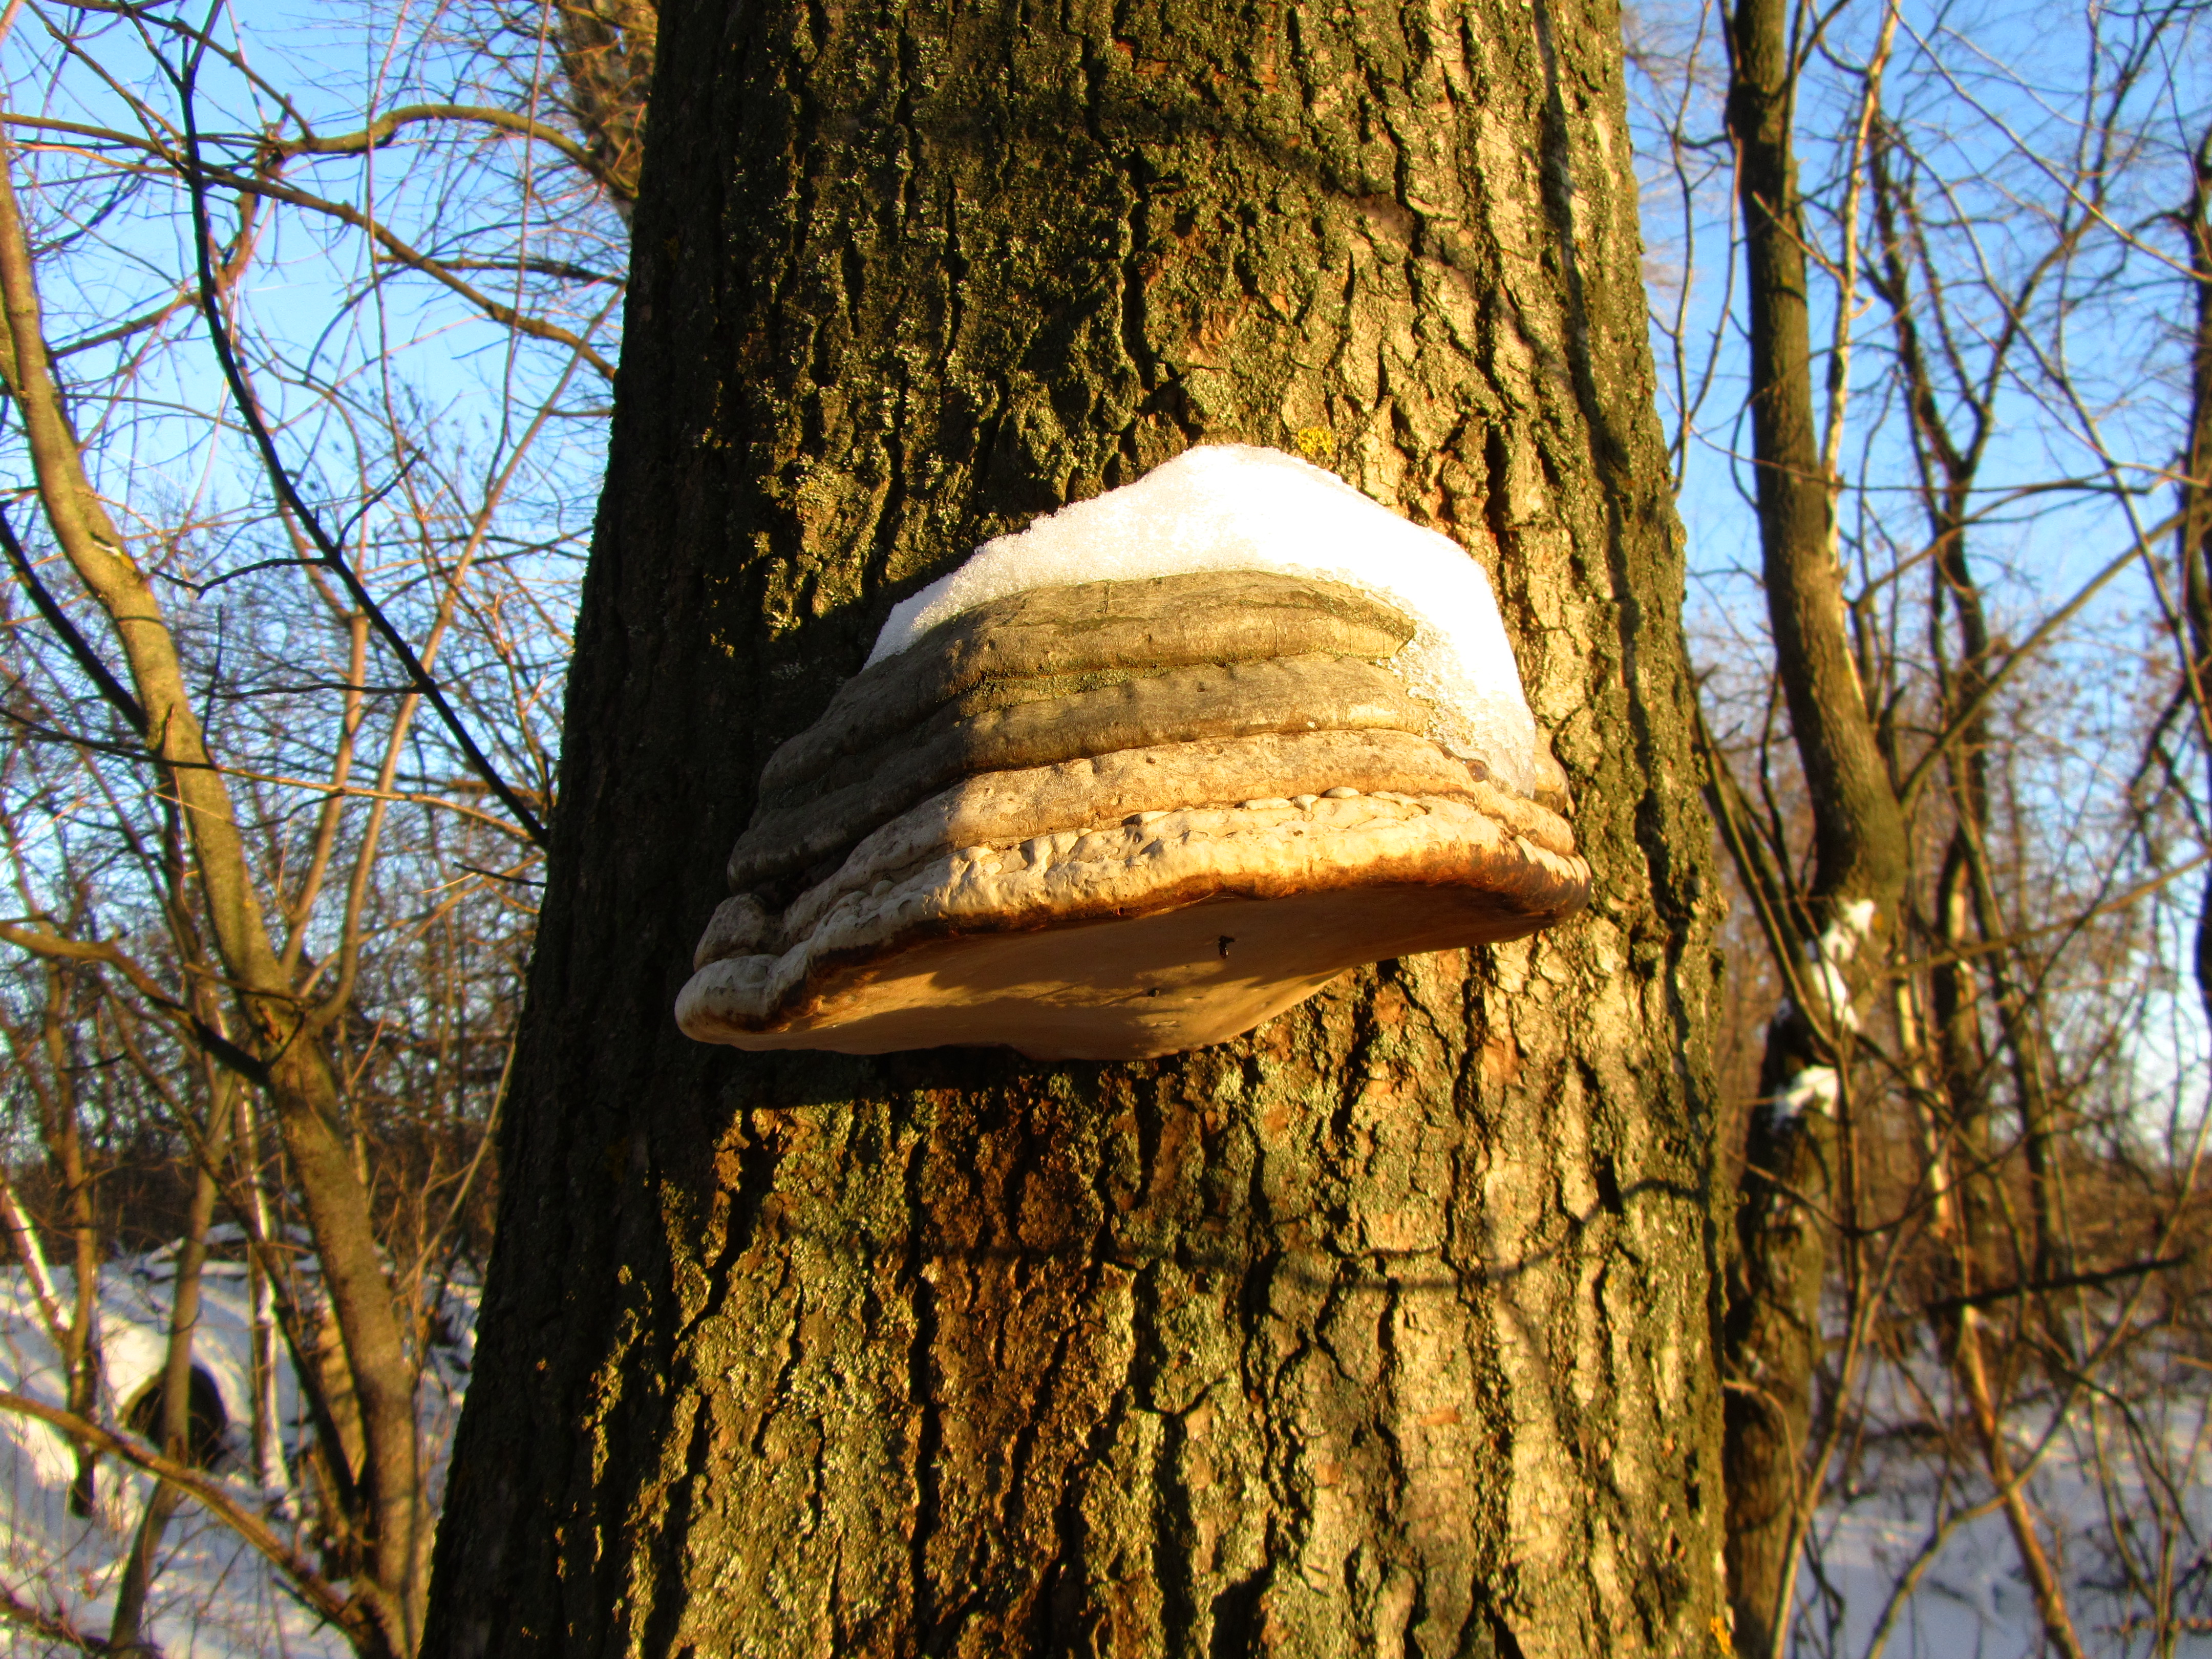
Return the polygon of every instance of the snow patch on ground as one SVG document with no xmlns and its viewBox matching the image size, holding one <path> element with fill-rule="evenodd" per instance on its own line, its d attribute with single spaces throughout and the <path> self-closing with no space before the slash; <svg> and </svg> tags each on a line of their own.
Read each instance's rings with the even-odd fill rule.
<svg viewBox="0 0 2212 1659">
<path fill-rule="evenodd" d="M 959 568 L 896 605 L 879 634 L 870 665 L 908 648 L 933 627 L 988 602 L 1031 589 L 1107 580 L 1132 580 L 1209 571 L 1264 571 L 1338 581 L 1374 593 L 1413 618 L 1419 632 L 1395 665 L 1439 713 L 1432 737 L 1462 758 L 1482 758 L 1508 783 L 1525 792 L 1539 783 L 1539 740 L 1488 577 L 1470 554 L 1446 537 L 1410 523 L 1328 472 L 1279 451 L 1233 444 L 1194 447 L 1132 483 L 1042 518 L 1023 532 L 988 541 Z"/>
<path fill-rule="evenodd" d="M 98 1639 L 108 1635 L 123 1564 L 152 1483 L 107 1457 L 99 1461 L 95 1512 L 76 1516 L 69 1507 L 76 1453 L 63 1434 L 39 1421 L 0 1411 L 0 1588 Z M 188 1498 L 168 1528 L 151 1598 L 148 1633 L 168 1659 L 344 1659 L 351 1646 L 283 1590 L 280 1574 Z M 252 1473 L 252 1320 L 244 1264 L 213 1260 L 205 1267 L 193 1363 L 215 1384 L 228 1420 L 224 1455 L 212 1472 L 245 1508 L 259 1514 L 312 1560 L 316 1552 L 301 1523 L 306 1507 L 295 1457 L 310 1437 L 296 1381 L 281 1341 L 276 1370 L 276 1419 L 283 1458 L 267 1485 Z M 172 1267 L 165 1252 L 107 1265 L 101 1276 L 98 1318 L 104 1385 L 99 1418 L 111 1430 L 142 1391 L 158 1379 L 166 1354 Z M 433 1498 L 442 1495 L 443 1470 L 473 1348 L 474 1288 L 451 1288 L 443 1323 L 453 1340 L 430 1349 L 419 1401 L 424 1445 L 433 1462 Z M 67 1397 L 58 1358 L 20 1269 L 0 1269 L 0 1389 L 61 1406 Z M 9 1659 L 70 1651 L 0 1622 L 0 1655 Z M 55 1270 L 56 1289 L 65 1312 L 75 1293 L 70 1273 Z"/>
<path fill-rule="evenodd" d="M 1948 1467 L 1928 1443 L 1905 1437 L 1874 1441 L 1817 1516 L 1801 1585 L 1798 1655 L 1866 1656 L 1886 1620 L 1888 1659 L 2034 1659 L 2045 1650 L 2040 1620 L 2004 1516 L 1988 1505 L 1991 1492 L 1976 1470 Z M 2152 1480 L 2170 1500 L 2177 1497 L 2187 1535 L 2176 1571 L 2185 1617 L 2204 1613 L 2204 1540 L 2212 1534 L 2212 1489 L 2203 1480 L 2209 1402 L 2201 1386 L 2159 1392 L 2134 1416 L 2159 1442 L 2165 1469 L 2154 1478 L 2115 1431 L 2115 1414 L 2082 1405 L 2061 1423 L 2024 1411 L 2008 1419 L 2008 1440 L 2016 1462 L 2036 1464 L 2026 1486 L 2062 1574 L 2075 1627 L 2089 1653 L 2124 1659 L 2159 1651 L 2141 1596 L 2129 1590 L 2130 1564 L 2160 1571 Z M 1914 1387 L 1905 1369 L 1884 1364 L 1869 1379 L 1869 1418 L 1908 1423 L 1942 1384 L 1931 1363 Z M 2197 1617 L 2197 1628 L 2177 1632 L 2172 1653 L 2183 1659 L 2212 1656 L 2212 1627 Z M 1896 1586 L 1917 1573 L 1909 1594 L 1895 1597 Z"/>
<path fill-rule="evenodd" d="M 1796 1656 L 1864 1656 L 1901 1580 L 1917 1572 L 1909 1593 L 1897 1598 L 1883 1653 L 1890 1659 L 2033 1659 L 2044 1647 L 2037 1613 L 2001 1513 L 1975 1513 L 1990 1494 L 1973 1468 L 1948 1467 L 1923 1437 L 1901 1434 L 1863 1438 L 1816 1517 L 1800 1589 Z M 2035 1464 L 2028 1487 L 2064 1574 L 2077 1625 L 2092 1653 L 2128 1659 L 2155 1651 L 2127 1580 L 2124 1548 L 2152 1561 L 2158 1547 L 2146 1519 L 2178 1489 L 2190 1553 L 2175 1567 L 2202 1580 L 2212 1510 L 2203 1462 L 2212 1452 L 2212 1404 L 2202 1378 L 2179 1370 L 2130 1419 L 2162 1448 L 2159 1492 L 2106 1419 L 2083 1408 L 2063 1423 L 2023 1411 L 2008 1424 L 2016 1462 Z M 76 1458 L 66 1440 L 41 1424 L 0 1413 L 0 1586 L 100 1638 L 107 1633 L 120 1567 L 149 1484 L 103 1459 L 98 1512 L 75 1517 L 67 1504 Z M 271 1570 L 188 1500 L 168 1531 L 149 1631 L 167 1659 L 348 1659 L 348 1644 L 284 1594 Z M 280 1353 L 277 1394 L 287 1474 L 265 1486 L 250 1478 L 250 1323 L 242 1267 L 210 1262 L 195 1360 L 216 1381 L 232 1418 L 230 1455 L 216 1471 L 237 1498 L 306 1549 L 292 1459 L 306 1436 L 295 1382 Z M 106 1269 L 100 1298 L 111 1419 L 158 1372 L 167 1323 L 167 1262 L 144 1257 Z M 420 1398 L 424 1443 L 437 1470 L 437 1492 L 473 1349 L 476 1291 L 459 1285 L 449 1294 Z M 0 1388 L 60 1403 L 62 1378 L 20 1272 L 0 1268 Z M 1879 1364 L 1863 1395 L 1868 1423 L 1914 1423 L 1945 1390 L 1940 1363 L 1925 1359 L 1916 1369 Z M 43 1659 L 68 1650 L 0 1624 L 0 1656 Z M 2180 1659 L 2212 1659 L 2212 1626 L 2183 1632 L 2172 1651 Z M 2184 1607 L 2201 1614 L 2212 1595 L 2201 1582 Z"/>
</svg>

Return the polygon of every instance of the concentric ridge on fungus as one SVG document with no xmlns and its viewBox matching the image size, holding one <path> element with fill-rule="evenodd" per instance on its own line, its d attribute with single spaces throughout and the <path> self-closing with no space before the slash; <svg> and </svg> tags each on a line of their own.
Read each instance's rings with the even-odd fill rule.
<svg viewBox="0 0 2212 1659">
<path fill-rule="evenodd" d="M 1516 939 L 1577 910 L 1589 881 L 1565 819 L 1565 780 L 1542 755 L 1534 790 L 1519 793 L 1431 736 L 1432 708 L 1393 668 L 1416 623 L 1358 587 L 1268 572 L 1211 571 L 1038 588 L 994 599 L 947 620 L 847 683 L 817 723 L 777 750 L 763 771 L 755 817 L 728 863 L 732 895 L 710 921 L 676 1012 L 693 1037 L 753 1048 L 819 1048 L 862 1054 L 952 1043 L 1006 1043 L 1037 1058 L 1126 1059 L 1225 1040 L 1301 1000 L 1346 969 L 1387 957 Z"/>
</svg>

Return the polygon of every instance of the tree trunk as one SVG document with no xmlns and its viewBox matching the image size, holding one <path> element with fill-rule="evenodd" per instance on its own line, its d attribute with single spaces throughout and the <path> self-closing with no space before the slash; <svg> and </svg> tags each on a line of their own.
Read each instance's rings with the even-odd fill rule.
<svg viewBox="0 0 2212 1659">
<path fill-rule="evenodd" d="M 52 980 L 46 1020 L 49 1060 L 56 1084 L 53 1146 L 67 1200 L 73 1249 L 73 1308 L 62 1357 L 68 1380 L 64 1397 L 67 1408 L 88 1420 L 97 1416 L 102 1377 L 100 1285 L 103 1248 L 94 1204 L 94 1178 L 84 1160 L 73 1054 L 69 1054 L 56 996 L 71 995 L 66 975 Z M 90 1517 L 97 1509 L 97 1455 L 91 1449 L 79 1445 L 70 1498 L 72 1513 Z"/>
<path fill-rule="evenodd" d="M 2197 305 L 2192 338 L 2191 400 L 2177 550 L 2188 635 L 2184 696 L 2208 751 L 2212 751 L 2212 129 L 2199 140 L 2195 158 L 2195 175 L 2185 220 Z M 2212 1015 L 2212 872 L 2208 872 L 2195 940 L 2194 964 L 2200 999 L 2209 1015 Z"/>
<path fill-rule="evenodd" d="M 1795 87 L 1785 0 L 1738 0 L 1732 20 L 1729 116 L 1745 232 L 1752 415 L 1764 582 L 1778 668 L 1813 809 L 1816 858 L 1809 896 L 1777 945 L 1792 958 L 1778 964 L 1791 991 L 1768 1027 L 1758 1100 L 1747 1121 L 1725 1337 L 1727 1563 L 1735 1646 L 1750 1659 L 1785 1652 L 1796 1568 L 1812 1493 L 1803 1475 L 1834 1204 L 1840 1190 L 1838 1117 L 1849 1099 L 1851 1034 L 1876 980 L 1902 900 L 1907 852 L 1904 821 L 1856 669 L 1832 532 L 1832 481 L 1814 428 L 1806 255 L 1792 136 Z"/>
<path fill-rule="evenodd" d="M 193 1349 L 200 1309 L 207 1237 L 218 1195 L 215 1170 L 228 1154 L 232 1113 L 228 1079 L 208 1066 L 209 1105 L 185 1234 L 178 1243 L 172 1286 L 170 1330 L 159 1389 L 157 1443 L 164 1455 L 178 1464 L 192 1465 L 191 1404 Z M 184 1493 L 170 1482 L 157 1480 L 149 1495 L 118 1589 L 108 1645 L 112 1655 L 159 1652 L 145 1634 L 147 1601 L 157 1571 L 161 1541 Z"/>
<path fill-rule="evenodd" d="M 1495 4 L 1304 9 L 1165 0 L 1139 11 L 679 4 L 665 9 L 610 477 L 577 639 L 555 848 L 501 1161 L 507 1195 L 439 1553 L 428 1650 L 437 1654 L 1694 1654 L 1716 1650 L 1720 1532 L 1709 830 L 1696 797 L 1678 540 L 1651 393 L 1614 10 Z M 992 1050 L 753 1056 L 687 1042 L 670 1014 L 763 760 L 858 669 L 890 604 L 991 534 L 1132 477 L 1199 440 L 1295 447 L 1463 544 L 1495 572 L 1539 718 L 1556 730 L 1596 890 L 1584 917 L 1525 945 L 1382 963 L 1235 1042 L 1149 1063 L 1044 1065 Z"/>
<path fill-rule="evenodd" d="M 416 1649 L 424 1595 L 418 1534 L 425 1515 L 414 1404 L 416 1372 L 403 1340 L 371 1220 L 367 1188 L 352 1164 L 340 1124 L 340 1083 L 320 1043 L 320 1034 L 271 942 L 223 775 L 207 746 L 179 651 L 151 578 L 137 564 L 87 471 L 44 342 L 32 248 L 10 177 L 15 157 L 0 139 L 0 384 L 21 416 L 48 530 L 112 629 L 127 664 L 149 755 L 162 767 L 192 844 L 195 884 L 209 933 L 240 1008 L 246 1051 L 258 1058 L 301 1191 L 325 1291 L 346 1335 L 347 1358 L 367 1422 L 370 1579 L 380 1628 L 393 1654 L 410 1656 Z"/>
</svg>

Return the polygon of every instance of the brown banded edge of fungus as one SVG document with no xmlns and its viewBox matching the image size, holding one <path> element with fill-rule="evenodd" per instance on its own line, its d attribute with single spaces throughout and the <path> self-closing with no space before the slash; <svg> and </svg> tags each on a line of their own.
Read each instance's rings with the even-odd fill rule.
<svg viewBox="0 0 2212 1659">
<path fill-rule="evenodd" d="M 894 610 L 869 664 L 763 769 L 754 817 L 728 861 L 729 897 L 710 920 L 676 1011 L 690 1036 L 754 1049 L 811 1048 L 865 1054 L 966 1042 L 1007 1044 L 1034 1058 L 1134 1059 L 1224 1041 L 1304 999 L 1344 970 L 1393 956 L 1516 939 L 1578 910 L 1590 879 L 1565 819 L 1565 780 L 1532 723 L 1486 577 L 1466 552 L 1300 461 L 1271 450 L 1196 448 L 1130 484 L 986 544 L 960 569 Z"/>
</svg>

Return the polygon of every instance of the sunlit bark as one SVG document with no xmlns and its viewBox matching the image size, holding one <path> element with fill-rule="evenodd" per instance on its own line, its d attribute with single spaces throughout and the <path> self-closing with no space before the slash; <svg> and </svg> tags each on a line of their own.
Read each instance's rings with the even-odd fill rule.
<svg viewBox="0 0 2212 1659">
<path fill-rule="evenodd" d="M 665 9 L 611 465 L 570 692 L 554 858 L 502 1163 L 507 1196 L 444 1527 L 428 1649 L 438 1653 L 1709 1653 L 1720 1605 L 1707 841 L 1690 748 L 1677 545 L 1651 394 L 1613 10 L 1362 3 L 1323 15 L 1172 1 L 1137 15 L 689 5 Z M 1459 540 L 1494 571 L 1539 717 L 1557 731 L 1596 895 L 1585 917 L 1524 945 L 1383 963 L 1236 1042 L 1142 1065 L 1037 1065 L 994 1051 L 749 1057 L 686 1042 L 669 1018 L 763 760 L 858 668 L 890 604 L 994 532 L 1134 476 L 1196 441 L 1294 448 Z"/>
</svg>

